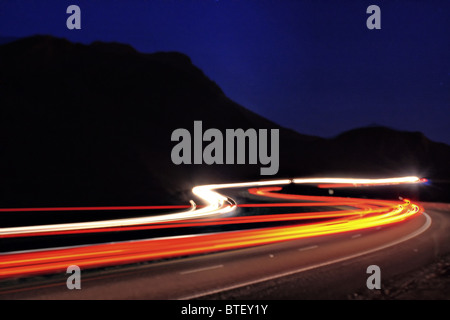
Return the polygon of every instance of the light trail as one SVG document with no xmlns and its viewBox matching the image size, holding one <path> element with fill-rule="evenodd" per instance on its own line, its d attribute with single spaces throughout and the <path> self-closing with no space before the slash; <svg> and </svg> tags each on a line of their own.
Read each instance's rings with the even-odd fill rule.
<svg viewBox="0 0 450 320">
<path fill-rule="evenodd" d="M 415 184 L 428 182 L 428 180 L 424 178 L 420 179 L 416 177 L 404 177 L 402 178 L 380 179 L 376 180 L 378 181 L 373 181 L 373 179 L 338 179 L 342 181 L 338 183 L 335 181 L 331 183 L 329 182 L 316 185 L 319 188 L 341 188 L 356 187 L 373 186 L 377 186 L 395 185 L 407 183 L 410 184 Z"/>
<path fill-rule="evenodd" d="M 278 193 L 282 189 L 274 185 L 285 185 L 291 183 L 355 183 L 359 185 L 395 183 L 417 183 L 420 179 L 412 177 L 394 179 L 364 179 L 305 179 L 283 180 L 212 185 L 195 187 L 192 192 L 208 204 L 199 210 L 193 205 L 189 211 L 138 218 L 109 220 L 93 222 L 10 228 L 1 229 L 0 238 L 9 238 L 13 237 L 98 232 L 107 232 L 200 226 L 214 226 L 231 225 L 248 226 L 256 223 L 291 222 L 286 226 L 272 226 L 223 232 L 176 237 L 171 237 L 82 246 L 59 249 L 50 249 L 3 254 L 0 263 L 0 278 L 19 277 L 65 271 L 68 265 L 75 264 L 82 268 L 90 268 L 133 263 L 137 262 L 249 247 L 277 242 L 360 230 L 399 223 L 421 214 L 423 209 L 407 200 L 403 202 L 381 200 L 297 195 Z M 324 206 L 348 206 L 354 209 L 310 212 L 224 217 L 221 214 L 231 212 L 238 206 L 247 207 L 290 208 Z M 248 204 L 235 205 L 229 202 L 228 198 L 213 190 L 228 188 L 248 188 L 249 193 L 258 196 L 298 202 Z"/>
<path fill-rule="evenodd" d="M 3 212 L 52 212 L 83 211 L 112 211 L 135 210 L 139 210 L 172 209 L 186 209 L 192 206 L 180 205 L 160 205 L 158 206 L 115 206 L 93 207 L 57 207 L 35 208 L 0 208 L 0 213 Z"/>
<path fill-rule="evenodd" d="M 215 189 L 236 188 L 250 186 L 262 186 L 270 184 L 288 184 L 291 180 L 278 180 L 274 181 L 256 182 L 244 183 L 222 184 L 199 186 L 193 188 L 192 192 L 202 200 L 208 204 L 204 207 L 198 210 L 193 204 L 191 210 L 175 213 L 171 213 L 155 216 L 148 216 L 136 218 L 116 219 L 99 221 L 70 223 L 20 227 L 0 228 L 0 238 L 12 235 L 22 235 L 43 233 L 105 228 L 133 226 L 154 223 L 169 222 L 173 221 L 216 216 L 230 212 L 235 209 L 235 205 L 229 202 L 228 198 L 214 191 Z M 13 209 L 3 209 L 6 210 L 15 210 Z"/>
<path fill-rule="evenodd" d="M 309 183 L 314 184 L 319 184 L 324 183 L 328 184 L 343 185 L 347 184 L 348 185 L 360 186 L 364 185 L 369 186 L 381 185 L 402 184 L 420 183 L 426 181 L 426 179 L 421 179 L 415 176 L 409 176 L 405 177 L 392 178 L 372 179 L 366 179 L 344 178 L 303 178 L 293 179 L 293 183 L 301 183 L 305 184 Z"/>
</svg>

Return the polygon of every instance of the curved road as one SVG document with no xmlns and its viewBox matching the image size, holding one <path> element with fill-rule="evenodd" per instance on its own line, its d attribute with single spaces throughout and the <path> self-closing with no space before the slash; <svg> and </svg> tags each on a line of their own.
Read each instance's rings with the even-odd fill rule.
<svg viewBox="0 0 450 320">
<path fill-rule="evenodd" d="M 141 263 L 120 267 L 114 267 L 82 271 L 82 290 L 68 290 L 65 283 L 67 275 L 62 273 L 37 281 L 9 281 L 0 292 L 0 299 L 203 299 L 335 299 L 346 298 L 358 289 L 364 288 L 368 275 L 365 271 L 369 265 L 378 265 L 381 269 L 382 282 L 396 275 L 406 273 L 429 263 L 437 256 L 450 250 L 450 223 L 449 216 L 450 206 L 445 204 L 422 204 L 426 213 L 415 215 L 400 223 L 364 228 L 333 234 L 309 237 L 214 253 L 151 263 Z"/>
</svg>

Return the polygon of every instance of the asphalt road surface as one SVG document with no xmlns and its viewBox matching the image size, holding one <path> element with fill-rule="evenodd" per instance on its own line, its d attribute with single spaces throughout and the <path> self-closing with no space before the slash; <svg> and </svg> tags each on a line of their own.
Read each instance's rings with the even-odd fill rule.
<svg viewBox="0 0 450 320">
<path fill-rule="evenodd" d="M 425 213 L 401 223 L 330 235 L 318 236 L 214 253 L 203 254 L 190 257 L 150 263 L 141 263 L 124 266 L 81 272 L 81 290 L 68 290 L 66 284 L 67 274 L 62 274 L 49 278 L 36 278 L 32 281 L 19 282 L 0 289 L 0 299 L 181 299 L 346 299 L 355 291 L 366 287 L 367 267 L 375 264 L 381 268 L 381 284 L 394 276 L 407 273 L 430 263 L 438 256 L 450 251 L 450 205 L 424 203 Z"/>
</svg>

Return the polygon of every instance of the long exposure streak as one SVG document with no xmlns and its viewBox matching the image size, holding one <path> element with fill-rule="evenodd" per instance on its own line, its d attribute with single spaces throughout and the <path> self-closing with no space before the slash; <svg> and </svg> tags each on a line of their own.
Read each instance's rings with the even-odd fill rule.
<svg viewBox="0 0 450 320">
<path fill-rule="evenodd" d="M 198 207 L 192 202 L 189 210 L 135 218 L 125 218 L 99 221 L 2 228 L 0 230 L 0 238 L 33 237 L 92 233 L 109 232 L 121 232 L 137 230 L 168 229 L 209 226 L 237 226 L 233 231 L 222 231 L 213 233 L 166 237 L 78 246 L 57 249 L 46 248 L 20 252 L 9 252 L 1 255 L 0 266 L 0 278 L 21 277 L 39 274 L 46 274 L 65 271 L 68 266 L 74 264 L 82 268 L 92 268 L 124 264 L 255 246 L 289 240 L 333 234 L 371 228 L 398 223 L 421 214 L 423 209 L 407 200 L 401 202 L 395 201 L 335 197 L 327 196 L 310 196 L 281 193 L 283 186 L 291 183 L 302 184 L 312 184 L 319 187 L 360 186 L 419 183 L 425 181 L 415 177 L 387 179 L 339 179 L 333 178 L 281 180 L 200 186 L 193 188 L 193 193 L 204 202 L 206 206 Z M 238 204 L 230 198 L 217 192 L 218 189 L 245 189 L 251 196 L 263 199 L 260 203 L 244 203 Z M 178 206 L 112 207 L 85 207 L 78 210 L 141 210 L 166 209 L 186 209 L 190 206 Z M 287 212 L 279 214 L 262 214 L 243 216 L 229 215 L 238 208 L 249 210 L 256 208 L 283 208 Z M 16 212 L 62 211 L 76 211 L 77 208 L 20 208 L 18 209 L 0 209 L 1 214 Z M 330 208 L 329 211 L 313 210 L 314 207 Z M 269 225 L 275 223 L 289 222 L 289 225 Z M 266 202 L 270 199 L 281 202 Z"/>
</svg>

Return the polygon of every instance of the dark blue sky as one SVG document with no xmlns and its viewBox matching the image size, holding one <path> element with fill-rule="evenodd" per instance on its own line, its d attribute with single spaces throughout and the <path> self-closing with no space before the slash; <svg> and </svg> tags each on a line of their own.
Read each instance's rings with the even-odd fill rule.
<svg viewBox="0 0 450 320">
<path fill-rule="evenodd" d="M 450 143 L 450 0 L 373 1 L 357 0 L 352 1 L 236 0 L 132 0 L 125 1 L 103 0 L 75 1 L 56 0 L 12 1 L 0 0 L 0 36 L 20 37 L 36 34 L 49 34 L 84 43 L 100 40 L 128 43 L 141 52 L 178 51 L 185 53 L 236 102 L 286 127 L 292 128 L 301 133 L 330 137 L 348 129 L 375 124 L 384 125 L 403 130 L 421 131 L 433 140 Z M 72 4 L 80 5 L 82 13 L 82 30 L 67 30 L 66 25 L 66 8 Z M 366 9 L 371 3 L 381 7 L 381 30 L 367 30 L 366 25 Z"/>
</svg>

